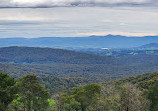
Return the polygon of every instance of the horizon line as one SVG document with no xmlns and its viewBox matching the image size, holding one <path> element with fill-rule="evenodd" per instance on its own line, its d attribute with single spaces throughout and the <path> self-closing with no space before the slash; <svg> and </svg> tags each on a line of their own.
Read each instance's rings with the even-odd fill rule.
<svg viewBox="0 0 158 111">
<path fill-rule="evenodd" d="M 37 37 L 0 37 L 0 39 L 11 39 L 15 38 L 19 39 L 17 38 L 21 39 L 19 38 L 23 39 L 22 38 L 26 39 L 30 39 L 43 38 L 81 38 L 94 37 L 103 37 L 113 36 L 117 37 L 115 36 L 124 37 L 128 37 L 126 38 L 134 37 L 132 38 L 140 37 L 138 38 L 145 37 L 158 37 L 158 35 L 152 35 L 138 36 L 131 36 L 121 35 L 117 34 L 119 35 L 115 34 L 117 35 L 113 34 L 108 34 L 106 35 L 97 35 L 83 36 L 49 36 L 43 37 L 45 36 Z"/>
</svg>

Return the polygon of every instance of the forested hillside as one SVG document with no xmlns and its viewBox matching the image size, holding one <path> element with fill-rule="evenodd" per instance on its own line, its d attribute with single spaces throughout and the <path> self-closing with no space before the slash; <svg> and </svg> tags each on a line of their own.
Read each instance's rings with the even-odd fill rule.
<svg viewBox="0 0 158 111">
<path fill-rule="evenodd" d="M 94 82 L 108 81 L 115 80 L 121 78 L 126 78 L 133 75 L 142 74 L 152 72 L 154 72 L 158 70 L 158 63 L 156 62 L 155 62 L 152 64 L 147 63 L 143 64 L 132 64 L 118 65 L 114 65 L 96 64 L 88 64 L 90 65 L 84 64 L 86 65 L 80 64 L 82 65 L 76 64 L 20 64 L 4 63 L 0 63 L 0 72 L 4 72 L 7 73 L 12 76 L 17 78 L 27 74 L 36 74 L 39 76 L 46 75 L 50 75 L 58 77 L 80 77 L 87 78 L 93 81 Z"/>
<path fill-rule="evenodd" d="M 0 62 L 4 62 L 19 63 L 57 63 L 74 64 L 116 64 L 116 60 L 112 59 L 113 58 L 108 57 L 85 53 L 76 52 L 62 49 L 45 48 L 27 47 L 3 47 L 5 48 L 0 48 Z"/>
<path fill-rule="evenodd" d="M 63 91 L 69 90 L 71 88 L 78 86 L 82 86 L 87 84 L 94 83 L 94 82 L 88 79 L 79 77 L 67 78 L 63 78 L 52 76 L 44 76 L 40 77 L 40 75 L 38 80 L 40 81 L 41 85 L 42 84 L 48 89 L 49 89 L 51 93 L 57 93 Z M 158 81 L 158 72 L 152 72 L 154 73 L 150 73 L 142 74 L 137 76 L 133 76 L 125 79 L 121 79 L 112 81 L 106 81 L 98 83 L 106 86 L 107 85 L 113 85 L 117 86 L 122 85 L 126 83 L 131 83 L 135 85 L 142 91 L 146 91 Z"/>
<path fill-rule="evenodd" d="M 54 98 L 54 99 L 60 103 L 55 104 L 57 109 L 53 110 L 62 109 L 60 110 L 67 109 L 65 110 L 75 109 L 78 111 L 90 111 L 88 110 L 95 111 L 123 111 L 157 111 L 158 109 L 158 98 L 157 100 L 158 94 L 158 72 L 154 72 L 156 73 L 149 73 L 141 75 L 134 77 L 132 77 L 125 79 L 108 82 L 107 82 L 100 84 L 89 84 L 84 86 L 76 87 L 67 92 L 60 95 L 60 99 Z M 58 105 L 63 105 L 63 107 L 58 107 Z M 67 104 L 62 104 L 62 102 L 66 103 Z"/>
<path fill-rule="evenodd" d="M 147 49 L 154 48 L 158 48 L 158 43 L 149 43 L 151 44 L 146 44 L 139 47 L 140 48 L 149 48 Z"/>
<path fill-rule="evenodd" d="M 43 77 L 39 77 L 39 79 L 40 83 L 44 85 L 46 89 L 49 89 L 49 92 L 52 93 L 57 93 L 63 91 L 69 90 L 71 88 L 78 86 L 86 85 L 87 84 L 92 83 L 92 81 L 88 79 L 79 77 L 75 77 L 71 78 L 73 77 L 69 78 L 71 77 L 67 78 L 61 78 L 53 76 L 41 76 Z"/>
<path fill-rule="evenodd" d="M 39 76 L 45 75 L 49 75 L 59 77 L 78 77 L 87 78 L 92 81 L 95 82 L 108 81 L 115 80 L 119 78 L 125 78 L 134 75 L 147 73 L 152 72 L 154 72 L 158 70 L 158 56 L 156 55 L 148 55 L 150 54 L 142 55 L 133 55 L 127 56 L 111 57 L 103 56 L 92 54 L 82 53 L 66 50 L 59 49 L 45 48 L 23 47 L 6 47 L 4 48 L 0 48 L 0 72 L 8 73 L 10 75 L 16 78 L 23 76 L 21 75 L 32 74 L 36 74 Z"/>
<path fill-rule="evenodd" d="M 120 85 L 125 83 L 129 83 L 127 82 L 134 84 L 140 89 L 143 91 L 146 91 L 158 81 L 158 72 L 154 72 L 152 73 L 148 73 L 136 76 L 134 76 L 124 79 L 114 81 L 110 82 L 105 82 L 105 84 L 110 84 L 108 83 L 112 84 L 111 83 L 116 85 Z"/>
</svg>

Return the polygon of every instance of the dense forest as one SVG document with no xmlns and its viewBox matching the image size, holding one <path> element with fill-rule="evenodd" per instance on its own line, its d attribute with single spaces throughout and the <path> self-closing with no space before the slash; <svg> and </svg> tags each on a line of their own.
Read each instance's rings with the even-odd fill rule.
<svg viewBox="0 0 158 111">
<path fill-rule="evenodd" d="M 92 54 L 77 52 L 72 51 L 68 50 L 60 49 L 47 48 L 29 47 L 18 47 L 14 46 L 16 47 L 8 47 L 0 48 L 0 62 L 20 63 L 56 63 L 73 64 L 116 64 L 116 60 L 113 59 L 115 58 L 111 58 L 109 57 L 96 55 Z"/>
<path fill-rule="evenodd" d="M 124 79 L 108 82 L 100 83 L 96 84 L 96 83 L 87 84 L 87 80 L 79 78 L 74 78 L 62 79 L 47 77 L 38 77 L 35 75 L 25 75 L 20 78 L 16 79 L 13 78 L 4 73 L 0 73 L 0 107 L 0 111 L 157 111 L 158 109 L 158 80 L 158 72 L 150 73 Z M 64 90 L 58 90 L 58 85 L 62 89 Z M 85 81 L 85 84 L 79 84 Z M 63 88 L 62 86 L 66 87 L 68 88 Z"/>
<path fill-rule="evenodd" d="M 85 85 L 91 83 L 92 83 L 92 81 L 88 79 L 80 77 L 75 77 L 71 78 L 73 77 L 65 78 L 61 78 L 53 76 L 43 76 L 38 78 L 39 82 L 45 86 L 45 88 L 49 89 L 49 92 L 52 93 L 56 93 L 58 92 L 67 90 L 76 86 L 80 86 Z"/>
<path fill-rule="evenodd" d="M 60 49 L 45 48 L 25 47 L 6 47 L 4 48 L 0 48 L 0 73 L 0 95 L 0 111 L 157 111 L 158 109 L 158 97 L 157 93 L 158 81 L 158 72 L 154 72 L 158 70 L 158 60 L 156 54 L 142 54 L 134 55 L 136 54 L 121 56 L 105 56 L 101 55 L 84 53 Z M 148 73 L 153 72 L 155 73 Z"/>
<path fill-rule="evenodd" d="M 43 75 L 67 78 L 70 77 L 79 77 L 89 79 L 89 80 L 97 83 L 103 81 L 101 82 L 106 81 L 115 80 L 119 78 L 125 78 L 134 75 L 142 74 L 152 72 L 154 72 L 158 70 L 158 62 L 157 55 L 152 55 L 148 54 L 142 55 L 133 55 L 114 57 L 110 57 L 93 54 L 83 53 L 72 51 L 60 49 L 46 48 L 24 47 L 6 47 L 4 48 L 0 48 L 0 72 L 6 73 L 12 76 L 13 77 L 17 78 L 27 74 L 36 74 L 39 76 L 43 76 Z"/>
</svg>

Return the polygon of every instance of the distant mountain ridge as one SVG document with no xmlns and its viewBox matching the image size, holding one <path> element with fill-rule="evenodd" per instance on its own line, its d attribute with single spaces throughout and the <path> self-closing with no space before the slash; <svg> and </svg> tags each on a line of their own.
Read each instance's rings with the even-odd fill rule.
<svg viewBox="0 0 158 111">
<path fill-rule="evenodd" d="M 50 37 L 32 38 L 0 38 L 0 47 L 15 46 L 21 46 L 38 47 L 45 47 L 62 48 L 83 48 L 125 48 L 138 47 L 147 44 L 154 43 L 158 43 L 158 36 L 154 36 L 136 37 L 129 37 L 118 35 L 108 35 L 106 36 L 99 36 L 81 37 Z"/>
</svg>

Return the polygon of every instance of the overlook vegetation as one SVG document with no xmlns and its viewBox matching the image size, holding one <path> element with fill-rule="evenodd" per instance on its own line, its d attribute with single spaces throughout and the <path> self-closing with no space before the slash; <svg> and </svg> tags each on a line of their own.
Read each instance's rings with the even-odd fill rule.
<svg viewBox="0 0 158 111">
<path fill-rule="evenodd" d="M 47 77 L 37 79 L 37 75 L 26 75 L 16 80 L 10 77 L 6 74 L 0 73 L 0 80 L 1 78 L 0 87 L 0 110 L 3 111 L 99 111 L 152 111 L 156 111 L 158 107 L 157 93 L 158 91 L 157 86 L 158 88 L 158 72 L 154 73 L 150 73 L 142 75 L 135 77 L 131 77 L 127 79 L 113 81 L 106 83 L 97 84 L 91 83 L 93 84 L 82 85 L 70 87 L 68 85 L 67 83 L 63 83 L 64 85 L 69 87 L 64 91 L 58 90 L 56 92 L 50 93 L 48 91 L 43 85 L 47 86 L 46 85 L 47 81 L 53 81 L 49 83 L 53 86 L 47 87 L 51 92 L 50 88 L 57 89 L 54 86 L 61 86 L 57 84 L 59 79 L 56 78 L 56 81 Z M 43 84 L 41 86 L 40 82 Z M 5 94 L 6 96 L 1 96 Z M 7 94 L 8 96 L 6 99 Z M 59 83 L 60 85 L 60 80 Z M 150 84 L 145 84 L 148 83 Z"/>
<path fill-rule="evenodd" d="M 62 78 L 51 76 L 42 76 L 44 77 L 39 77 L 39 79 L 40 83 L 44 85 L 45 87 L 45 88 L 49 89 L 51 93 L 56 93 L 58 92 L 67 90 L 76 86 L 85 85 L 89 83 L 92 83 L 92 81 L 89 81 L 91 80 L 85 78 L 77 77 L 69 78 L 71 77 L 67 78 Z"/>
<path fill-rule="evenodd" d="M 120 85 L 128 82 L 136 85 L 140 90 L 145 91 L 146 91 L 158 81 L 158 72 L 154 72 L 152 73 L 142 74 L 142 75 L 130 77 L 125 79 L 116 80 L 111 82 L 103 82 L 103 84 L 109 84 Z"/>
<path fill-rule="evenodd" d="M 90 79 L 82 78 L 73 77 L 75 78 L 62 78 L 51 76 L 42 76 L 44 77 L 39 77 L 39 80 L 41 84 L 45 85 L 46 88 L 50 90 L 51 93 L 56 93 L 61 91 L 65 91 L 76 86 L 81 86 L 92 83 L 94 82 L 89 80 Z M 124 79 L 123 79 L 112 81 L 101 82 L 100 84 L 105 85 L 113 84 L 114 86 L 123 85 L 125 83 L 131 83 L 133 84 L 140 89 L 140 90 L 145 92 L 146 91 L 150 88 L 149 87 L 153 86 L 153 83 L 154 85 L 157 80 L 158 82 L 158 72 L 153 72 L 155 73 L 151 73 L 143 74 L 138 76 L 134 76 Z"/>
</svg>

